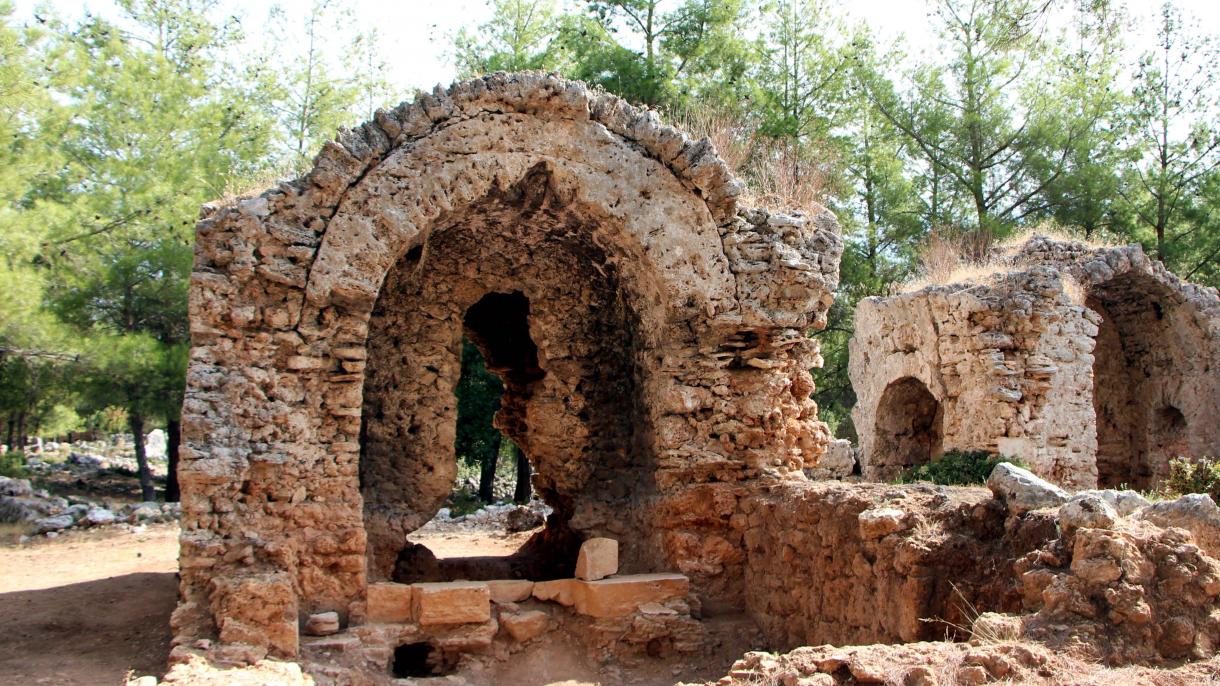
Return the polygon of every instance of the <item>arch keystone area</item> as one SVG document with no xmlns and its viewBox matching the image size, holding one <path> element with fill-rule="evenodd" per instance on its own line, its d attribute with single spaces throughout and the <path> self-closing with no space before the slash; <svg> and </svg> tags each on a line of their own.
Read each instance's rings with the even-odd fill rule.
<svg viewBox="0 0 1220 686">
<path fill-rule="evenodd" d="M 495 359 L 507 389 L 497 423 L 534 463 L 536 490 L 556 512 L 535 545 L 605 535 L 619 540 L 622 571 L 682 571 L 700 597 L 743 603 L 744 534 L 729 526 L 740 489 L 762 478 L 794 479 L 823 452 L 829 437 L 809 396 L 819 349 L 807 332 L 823 324 L 836 284 L 841 242 L 831 213 L 784 215 L 742 206 L 742 187 L 708 141 L 691 140 L 647 111 L 555 75 L 495 74 L 423 95 L 327 142 L 307 175 L 231 205 L 206 206 L 197 229 L 190 316 L 193 341 L 183 415 L 181 597 L 173 628 L 180 643 L 197 639 L 256 646 L 283 657 L 297 652 L 297 620 L 314 612 L 336 610 L 346 626 L 367 619 L 370 585 L 385 581 L 411 559 L 405 536 L 432 516 L 452 486 L 456 387 L 464 334 Z"/>
</svg>

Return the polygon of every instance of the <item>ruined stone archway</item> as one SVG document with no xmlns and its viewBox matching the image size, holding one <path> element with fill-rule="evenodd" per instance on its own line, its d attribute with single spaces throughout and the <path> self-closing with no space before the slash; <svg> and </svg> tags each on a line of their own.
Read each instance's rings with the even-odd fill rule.
<svg viewBox="0 0 1220 686">
<path fill-rule="evenodd" d="M 1129 272 L 1090 287 L 1084 304 L 1100 317 L 1093 356 L 1093 402 L 1096 415 L 1098 486 L 1105 488 L 1122 487 L 1150 489 L 1166 474 L 1170 458 L 1189 455 L 1185 416 L 1176 406 L 1183 381 L 1180 361 L 1189 357 L 1173 327 L 1174 295 L 1166 286 L 1141 273 Z"/>
<path fill-rule="evenodd" d="M 941 405 L 922 382 L 913 377 L 905 377 L 890 384 L 882 394 L 876 414 L 875 437 L 870 462 L 873 478 L 886 480 L 896 478 L 903 470 L 930 462 L 942 452 L 943 432 L 943 410 Z"/>
<path fill-rule="evenodd" d="M 537 488 L 577 538 L 604 535 L 620 539 L 623 571 L 684 571 L 700 596 L 743 603 L 744 535 L 736 517 L 740 487 L 763 476 L 798 478 L 803 462 L 816 460 L 829 438 L 810 397 L 817 347 L 806 331 L 824 324 L 842 248 L 830 213 L 788 216 L 737 206 L 741 187 L 707 141 L 695 141 L 620 100 L 550 75 L 494 75 L 421 96 L 326 144 L 308 175 L 230 206 L 207 208 L 198 226 L 191 299 L 192 351 L 183 421 L 182 601 L 175 616 L 175 635 L 263 646 L 279 656 L 294 653 L 298 618 L 310 612 L 337 610 L 345 623 L 362 621 L 369 579 L 385 578 L 406 532 L 428 519 L 450 486 L 460 337 L 469 333 L 493 359 L 502 352 L 478 303 L 520 292 L 538 368 L 512 361 L 500 370 L 512 388 L 498 421 L 535 462 Z"/>
</svg>

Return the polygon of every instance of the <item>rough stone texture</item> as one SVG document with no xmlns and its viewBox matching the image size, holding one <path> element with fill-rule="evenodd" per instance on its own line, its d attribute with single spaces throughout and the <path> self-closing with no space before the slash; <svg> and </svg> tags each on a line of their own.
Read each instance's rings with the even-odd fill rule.
<svg viewBox="0 0 1220 686">
<path fill-rule="evenodd" d="M 310 615 L 306 621 L 302 632 L 310 636 L 327 636 L 338 632 L 340 628 L 340 622 L 338 613 L 332 612 L 319 613 Z"/>
<path fill-rule="evenodd" d="M 1213 558 L 1220 559 L 1220 509 L 1210 496 L 1203 494 L 1190 494 L 1174 500 L 1158 502 L 1145 508 L 1138 513 L 1138 517 L 1164 528 L 1174 527 L 1184 529 L 1191 533 L 1195 543 Z"/>
<path fill-rule="evenodd" d="M 536 610 L 514 613 L 502 613 L 499 617 L 500 624 L 516 641 L 525 642 L 540 635 L 546 631 L 550 623 L 550 617 L 547 613 Z"/>
<path fill-rule="evenodd" d="M 1068 501 L 1069 496 L 1063 489 L 1036 476 L 1027 470 L 1007 463 L 999 463 L 993 470 L 987 481 L 988 488 L 1000 499 L 1004 502 L 1010 512 L 1018 515 L 1036 509 L 1048 507 L 1056 507 Z"/>
<path fill-rule="evenodd" d="M 414 619 L 422 625 L 484 623 L 491 619 L 490 592 L 485 582 L 450 582 L 421 583 L 412 585 L 412 602 Z"/>
<path fill-rule="evenodd" d="M 192 344 L 183 414 L 181 604 L 173 622 L 179 641 L 215 637 L 234 607 L 209 603 L 210 584 L 253 572 L 282 575 L 302 614 L 333 610 L 359 621 L 366 610 L 368 583 L 392 579 L 408 533 L 433 516 L 450 488 L 461 337 L 471 338 L 506 384 L 497 424 L 521 447 L 534 467 L 534 489 L 554 510 L 535 551 L 567 538 L 612 537 L 624 542 L 620 562 L 626 572 L 678 569 L 701 593 L 739 604 L 743 596 L 744 541 L 728 524 L 736 506 L 733 485 L 769 476 L 796 478 L 823 453 L 829 433 L 817 419 L 809 369 L 821 363 L 810 329 L 822 326 L 836 286 L 842 244 L 831 213 L 784 215 L 737 206 L 742 188 L 707 140 L 696 141 L 616 98 L 548 74 L 497 74 L 422 95 L 327 143 L 306 176 L 231 205 L 205 207 L 197 230 L 190 313 Z"/>
<path fill-rule="evenodd" d="M 414 618 L 413 609 L 413 591 L 411 585 L 386 582 L 369 584 L 367 591 L 367 602 L 366 617 L 369 622 L 380 623 L 393 623 L 409 621 Z"/>
<path fill-rule="evenodd" d="M 1024 620 L 1025 636 L 1055 647 L 1069 647 L 1081 655 L 1111 664 L 1152 663 L 1180 658 L 1205 659 L 1215 656 L 1220 645 L 1220 562 L 1202 553 L 1183 529 L 1161 529 L 1133 519 L 1114 529 L 1065 529 L 1065 534 L 1039 550 L 1028 554 L 1014 566 L 1022 581 L 1025 609 L 1032 614 Z"/>
<path fill-rule="evenodd" d="M 855 470 L 857 463 L 856 447 L 849 440 L 843 439 L 836 439 L 831 441 L 826 450 L 815 466 L 807 466 L 805 470 L 806 475 L 814 479 L 840 479 L 851 475 Z"/>
<path fill-rule="evenodd" d="M 1118 512 L 1104 499 L 1095 495 L 1083 494 L 1074 497 L 1059 508 L 1059 517 L 1061 525 L 1065 528 L 1083 528 L 1112 529 L 1118 522 Z"/>
<path fill-rule="evenodd" d="M 929 486 L 890 486 L 828 482 L 777 483 L 743 499 L 743 509 L 734 522 L 743 528 L 747 546 L 747 608 L 773 648 L 786 649 L 801 645 L 873 643 L 941 639 L 970 623 L 962 597 L 980 611 L 1010 611 L 1020 607 L 1019 583 L 1012 572 L 1012 560 L 1056 535 L 1053 520 L 1047 526 L 1039 517 L 1009 518 L 1003 505 L 984 489 Z"/>
<path fill-rule="evenodd" d="M 578 613 L 598 618 L 619 617 L 634 614 L 643 604 L 660 603 L 677 598 L 685 598 L 690 588 L 689 578 L 679 574 L 656 573 L 652 574 L 630 575 L 591 581 L 578 580 L 575 587 L 574 608 Z"/>
<path fill-rule="evenodd" d="M 493 602 L 501 603 L 518 602 L 526 600 L 532 596 L 534 582 L 526 580 L 492 580 L 485 582 L 489 590 L 490 598 Z"/>
<path fill-rule="evenodd" d="M 852 414 L 860 442 L 860 461 L 865 479 L 889 480 L 905 467 L 925 462 L 950 449 L 982 449 L 1022 458 L 1037 475 L 1072 488 L 1152 487 L 1166 475 L 1173 456 L 1202 457 L 1214 454 L 1220 444 L 1220 332 L 1220 299 L 1215 290 L 1183 282 L 1134 246 L 1098 248 L 1036 236 L 994 258 L 1001 266 L 982 282 L 930 286 L 916 292 L 863 300 L 857 308 L 849 371 L 858 400 Z"/>
<path fill-rule="evenodd" d="M 583 542 L 580 548 L 575 569 L 576 578 L 588 581 L 594 581 L 618 573 L 618 542 L 612 539 L 604 538 L 593 538 Z"/>
</svg>

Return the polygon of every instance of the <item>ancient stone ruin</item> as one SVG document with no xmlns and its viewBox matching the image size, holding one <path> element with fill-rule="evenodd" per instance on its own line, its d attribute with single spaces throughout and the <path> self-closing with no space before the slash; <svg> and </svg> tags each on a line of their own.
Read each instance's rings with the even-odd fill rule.
<svg viewBox="0 0 1220 686">
<path fill-rule="evenodd" d="M 497 683 L 497 670 L 542 642 L 577 642 L 597 665 L 629 665 L 675 659 L 728 666 L 745 645 L 780 651 L 805 645 L 916 642 L 968 637 L 980 612 L 1013 635 L 1053 644 L 1096 642 L 1096 659 L 1119 663 L 1209 656 L 1220 646 L 1220 509 L 1206 500 L 1152 505 L 1115 490 L 1073 497 L 1019 469 L 986 490 L 809 480 L 821 472 L 837 474 L 853 460 L 850 446 L 824 457 L 831 442 L 818 418 L 810 369 L 821 363 L 811 332 L 826 323 L 842 247 L 832 214 L 782 214 L 744 206 L 742 188 L 707 140 L 696 141 L 616 98 L 547 74 L 500 74 L 454 85 L 388 111 L 324 147 L 310 173 L 257 196 L 205 208 L 198 229 L 190 308 L 192 337 L 180 467 L 182 493 L 181 593 L 167 683 L 395 684 L 459 669 L 472 683 Z M 1090 252 L 1033 242 L 1022 252 L 1025 268 L 989 287 L 929 291 L 865 304 L 854 352 L 872 355 L 877 387 L 861 387 L 859 427 L 883 421 L 891 442 L 927 457 L 962 444 L 964 402 L 986 402 L 1003 423 L 1005 443 L 986 444 L 1014 453 L 1014 440 L 1033 447 L 1020 455 L 1060 482 L 1093 484 L 1098 471 L 1078 426 L 1092 413 L 1092 342 L 1102 319 L 1085 307 L 1085 293 L 1105 304 L 1121 334 L 1138 341 L 1115 373 L 1135 374 L 1172 357 L 1180 374 L 1148 387 L 1130 382 L 1123 392 L 1143 403 L 1170 399 L 1190 430 L 1174 441 L 1191 447 L 1207 412 L 1214 412 L 1215 296 L 1180 284 L 1134 251 Z M 443 565 L 406 536 L 434 516 L 452 489 L 461 339 L 473 341 L 506 388 L 495 422 L 524 452 L 534 469 L 534 487 L 553 511 L 543 527 L 514 556 L 445 560 Z M 1051 264 L 1067 249 L 1078 264 L 1079 297 Z M 909 426 L 935 435 L 903 435 L 894 406 L 910 412 Z M 748 659 L 724 683 L 766 671 Z M 848 662 L 823 661 L 835 676 L 857 679 Z M 866 462 L 867 475 L 899 462 Z M 1150 293 L 1158 304 L 1155 314 L 1139 309 Z M 1076 414 L 1050 417 L 1041 408 L 1062 407 Z M 1212 410 L 1193 402 L 1210 392 Z"/>
<path fill-rule="evenodd" d="M 933 285 L 914 292 L 862 301 L 857 310 L 855 335 L 851 343 L 850 375 L 859 400 L 852 413 L 860 444 L 863 477 L 882 481 L 951 449 L 992 451 L 1022 459 L 1038 474 L 1063 485 L 1081 488 L 1152 488 L 1166 475 L 1171 458 L 1215 456 L 1220 440 L 1220 306 L 1216 291 L 1184 282 L 1153 261 L 1138 246 L 1100 247 L 1034 236 L 998 260 L 997 272 L 977 283 Z"/>
<path fill-rule="evenodd" d="M 616 98 L 548 75 L 497 75 L 421 96 L 330 142 L 305 177 L 230 206 L 206 208 L 199 226 L 191 296 L 192 349 L 183 424 L 182 601 L 174 619 L 176 635 L 254 646 L 278 656 L 298 654 L 298 618 L 334 610 L 344 625 L 368 621 L 371 585 L 415 573 L 406 535 L 433 517 L 450 491 L 456 471 L 453 444 L 461 337 L 473 340 L 507 388 L 496 423 L 521 447 L 534 467 L 536 492 L 554 509 L 545 530 L 506 566 L 480 573 L 538 579 L 570 575 L 580 540 L 604 535 L 620 541 L 624 572 L 681 571 L 703 598 L 740 600 L 745 563 L 743 532 L 729 525 L 740 483 L 795 472 L 822 452 L 828 436 L 809 397 L 818 350 L 806 331 L 821 326 L 835 287 L 841 246 L 832 214 L 788 216 L 738 206 L 742 188 L 707 141 L 694 141 Z"/>
</svg>

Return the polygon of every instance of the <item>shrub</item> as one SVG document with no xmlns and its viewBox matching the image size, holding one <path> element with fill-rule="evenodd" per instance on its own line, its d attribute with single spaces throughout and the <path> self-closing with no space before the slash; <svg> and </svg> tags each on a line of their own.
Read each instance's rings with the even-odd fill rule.
<svg viewBox="0 0 1220 686">
<path fill-rule="evenodd" d="M 15 478 L 22 478 L 27 475 L 26 464 L 26 457 L 23 451 L 9 451 L 0 456 L 0 476 Z"/>
<path fill-rule="evenodd" d="M 1170 461 L 1170 472 L 1160 490 L 1169 498 L 1194 493 L 1205 493 L 1220 504 L 1220 462 L 1207 457 L 1195 461 L 1182 457 Z"/>
<path fill-rule="evenodd" d="M 911 483 L 923 481 L 941 485 L 977 485 L 984 484 L 997 464 L 1004 462 L 1024 468 L 1026 465 L 1018 459 L 983 451 L 972 451 L 950 450 L 930 462 L 904 470 L 897 480 L 898 483 Z"/>
</svg>

